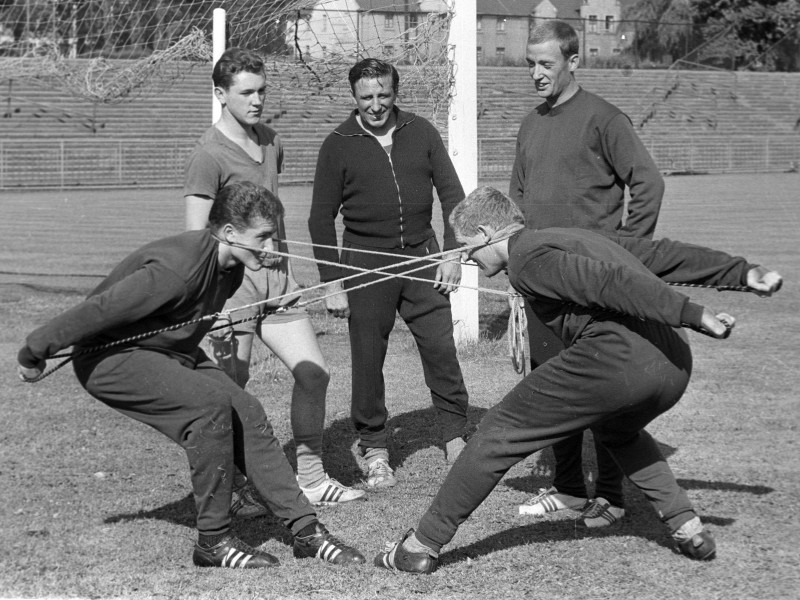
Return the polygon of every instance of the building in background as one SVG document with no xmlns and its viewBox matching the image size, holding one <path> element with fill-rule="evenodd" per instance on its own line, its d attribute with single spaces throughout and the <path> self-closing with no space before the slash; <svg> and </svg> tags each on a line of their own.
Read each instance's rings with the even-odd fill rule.
<svg viewBox="0 0 800 600">
<path fill-rule="evenodd" d="M 295 57 L 312 60 L 337 59 L 351 61 L 357 57 L 382 57 L 397 63 L 414 62 L 415 56 L 438 52 L 447 39 L 429 35 L 429 23 L 447 11 L 445 0 L 321 0 L 312 7 L 299 12 L 297 18 L 287 24 L 286 43 Z M 633 31 L 621 25 L 621 0 L 477 0 L 477 51 L 479 65 L 524 65 L 529 30 L 538 20 L 559 18 L 570 22 L 581 35 L 582 60 L 590 66 L 594 59 L 606 59 L 619 54 L 633 42 Z"/>
</svg>

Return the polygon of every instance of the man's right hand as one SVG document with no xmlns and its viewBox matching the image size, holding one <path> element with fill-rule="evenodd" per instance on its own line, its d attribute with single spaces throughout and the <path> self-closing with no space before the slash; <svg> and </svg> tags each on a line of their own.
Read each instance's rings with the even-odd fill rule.
<svg viewBox="0 0 800 600">
<path fill-rule="evenodd" d="M 325 299 L 325 304 L 328 312 L 338 318 L 348 318 L 350 314 L 349 304 L 347 294 L 341 281 L 334 281 L 329 284 L 325 291 L 325 295 L 333 294 Z"/>
<path fill-rule="evenodd" d="M 44 371 L 46 367 L 46 361 L 42 361 L 34 367 L 26 367 L 20 364 L 17 367 L 17 372 L 20 379 L 25 382 L 31 381 L 39 377 Z"/>
</svg>

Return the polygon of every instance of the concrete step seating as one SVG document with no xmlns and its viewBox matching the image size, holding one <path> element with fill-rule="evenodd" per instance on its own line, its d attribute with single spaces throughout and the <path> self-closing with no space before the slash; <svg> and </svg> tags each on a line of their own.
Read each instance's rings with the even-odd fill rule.
<svg viewBox="0 0 800 600">
<path fill-rule="evenodd" d="M 576 76 L 582 86 L 614 103 L 628 115 L 643 136 L 751 135 L 796 134 L 800 127 L 800 74 L 633 70 L 628 71 L 579 69 Z M 0 138 L 14 139 L 103 138 L 197 138 L 211 122 L 211 87 L 209 67 L 196 67 L 173 85 L 154 94 L 115 104 L 95 104 L 68 96 L 55 86 L 47 87 L 21 81 L 3 82 L 0 88 Z M 307 93 L 297 90 L 268 94 L 264 120 L 286 138 L 320 140 L 345 118 L 354 105 L 345 81 L 322 92 Z M 540 102 L 526 68 L 479 67 L 478 72 L 478 129 L 480 138 L 514 137 L 523 117 Z M 429 116 L 429 108 L 404 98 L 401 73 L 400 107 Z"/>
</svg>

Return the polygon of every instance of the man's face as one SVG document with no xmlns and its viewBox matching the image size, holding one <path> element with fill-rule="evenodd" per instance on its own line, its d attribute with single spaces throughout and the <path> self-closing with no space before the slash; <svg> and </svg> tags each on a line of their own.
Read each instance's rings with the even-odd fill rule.
<svg viewBox="0 0 800 600">
<path fill-rule="evenodd" d="M 270 254 L 274 249 L 273 237 L 278 229 L 274 222 L 257 216 L 251 222 L 249 226 L 243 230 L 234 231 L 229 241 L 255 249 L 233 247 L 233 254 L 238 262 L 242 263 L 247 268 L 253 271 L 258 271 L 275 256 Z"/>
<path fill-rule="evenodd" d="M 384 76 L 377 79 L 360 79 L 355 83 L 353 93 L 357 105 L 357 109 L 363 125 L 378 135 L 384 134 L 392 124 L 393 110 L 396 99 L 396 94 L 392 86 L 392 76 Z"/>
<path fill-rule="evenodd" d="M 474 261 L 484 273 L 487 277 L 491 277 L 506 269 L 506 264 L 496 249 L 496 244 L 488 245 L 490 236 L 484 231 L 479 230 L 475 235 L 465 235 L 459 232 L 454 233 L 456 241 L 460 246 L 467 247 L 462 252 L 462 262 L 466 262 L 470 260 Z M 478 245 L 473 249 L 470 247 Z"/>
<path fill-rule="evenodd" d="M 574 55 L 568 59 L 563 56 L 557 41 L 552 40 L 543 43 L 528 45 L 526 58 L 531 76 L 533 80 L 537 94 L 554 104 L 563 91 L 568 87 L 572 80 L 572 75 L 578 64 L 578 55 Z"/>
<path fill-rule="evenodd" d="M 239 124 L 252 126 L 259 122 L 263 110 L 266 88 L 266 78 L 262 73 L 239 72 L 234 76 L 232 84 L 227 91 L 217 87 L 215 91 L 217 97 Z"/>
</svg>

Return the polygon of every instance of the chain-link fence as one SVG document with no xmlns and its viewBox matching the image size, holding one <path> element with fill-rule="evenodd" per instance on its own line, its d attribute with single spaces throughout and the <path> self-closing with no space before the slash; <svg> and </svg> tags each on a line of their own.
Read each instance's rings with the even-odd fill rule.
<svg viewBox="0 0 800 600">
<path fill-rule="evenodd" d="M 134 187 L 180 187 L 183 182 L 183 167 L 196 142 L 194 138 L 163 140 L 153 139 L 97 140 L 80 139 L 44 140 L 0 140 L 0 189 Z M 724 173 L 797 171 L 800 166 L 800 135 L 773 135 L 769 136 L 744 136 L 644 138 L 644 142 L 660 169 L 665 173 Z M 484 181 L 508 179 L 514 161 L 515 137 L 478 139 L 478 178 Z M 307 183 L 313 180 L 320 139 L 284 138 L 284 146 L 288 160 L 281 179 L 282 183 Z"/>
</svg>

